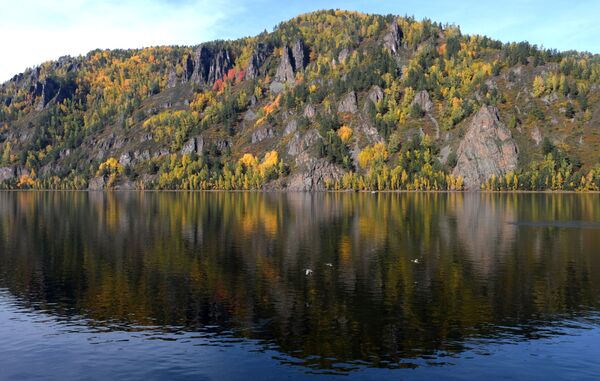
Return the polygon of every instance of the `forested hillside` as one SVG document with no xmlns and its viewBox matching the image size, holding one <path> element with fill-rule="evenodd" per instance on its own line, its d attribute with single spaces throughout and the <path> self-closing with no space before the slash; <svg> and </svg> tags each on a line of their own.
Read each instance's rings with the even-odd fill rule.
<svg viewBox="0 0 600 381">
<path fill-rule="evenodd" d="M 64 57 L 25 71 L 0 86 L 0 188 L 83 189 L 272 189 L 307 190 L 342 189 L 375 190 L 449 190 L 472 189 L 507 190 L 600 190 L 600 56 L 577 52 L 563 52 L 541 49 L 526 42 L 505 44 L 482 36 L 463 35 L 457 26 L 393 16 L 370 15 L 343 11 L 323 11 L 299 16 L 257 36 L 233 41 L 216 41 L 192 47 L 157 47 L 135 50 L 95 50 L 82 57 Z"/>
</svg>

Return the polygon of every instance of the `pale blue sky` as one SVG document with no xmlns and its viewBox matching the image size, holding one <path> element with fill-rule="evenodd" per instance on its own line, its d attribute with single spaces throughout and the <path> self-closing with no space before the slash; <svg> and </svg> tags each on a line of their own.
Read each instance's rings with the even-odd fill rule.
<svg viewBox="0 0 600 381">
<path fill-rule="evenodd" d="M 314 10 L 338 8 L 385 14 L 414 15 L 418 20 L 426 17 L 436 21 L 459 24 L 465 34 L 484 34 L 503 41 L 527 40 L 532 43 L 562 50 L 576 49 L 600 53 L 600 0 L 504 0 L 500 1 L 472 0 L 394 0 L 345 1 L 331 0 L 69 0 L 0 0 L 0 81 L 6 80 L 24 69 L 65 54 L 80 55 L 96 48 L 128 48 L 167 44 L 194 45 L 207 40 L 236 38 L 256 34 L 298 14 Z"/>
</svg>

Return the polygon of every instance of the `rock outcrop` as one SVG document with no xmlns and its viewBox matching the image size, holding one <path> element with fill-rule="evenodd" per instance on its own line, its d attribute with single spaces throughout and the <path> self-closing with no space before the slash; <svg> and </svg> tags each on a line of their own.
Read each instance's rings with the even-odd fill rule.
<svg viewBox="0 0 600 381">
<path fill-rule="evenodd" d="M 0 168 L 0 182 L 1 182 L 15 178 L 15 172 L 13 168 L 9 167 L 4 167 Z"/>
<path fill-rule="evenodd" d="M 430 97 L 428 92 L 426 90 L 422 90 L 416 94 L 411 104 L 411 106 L 418 105 L 423 112 L 430 113 L 433 108 L 433 103 Z"/>
<path fill-rule="evenodd" d="M 204 146 L 204 140 L 202 136 L 197 136 L 189 139 L 183 146 L 181 150 L 181 154 L 184 155 L 189 155 L 193 153 L 200 155 L 202 153 Z"/>
<path fill-rule="evenodd" d="M 537 146 L 539 146 L 543 139 L 542 140 L 542 135 L 540 130 L 536 125 L 532 130 L 530 135 L 531 135 L 532 140 L 534 141 Z"/>
<path fill-rule="evenodd" d="M 322 191 L 326 190 L 326 185 L 328 181 L 334 182 L 340 179 L 344 173 L 343 169 L 324 158 L 318 159 L 311 157 L 304 152 L 299 158 L 302 163 L 299 172 L 293 175 L 288 179 L 287 186 L 287 190 L 292 191 Z"/>
<path fill-rule="evenodd" d="M 322 139 L 317 130 L 311 129 L 301 136 L 297 131 L 288 144 L 288 155 L 292 156 L 296 156 L 302 153 Z"/>
<path fill-rule="evenodd" d="M 223 78 L 226 74 L 233 66 L 234 62 L 227 50 L 223 49 L 212 49 L 205 46 L 200 46 L 195 52 L 193 57 L 188 58 L 186 64 L 187 72 L 187 76 L 191 82 L 199 85 L 204 84 L 212 84 L 217 80 Z"/>
<path fill-rule="evenodd" d="M 268 56 L 270 50 L 267 44 L 259 43 L 255 49 L 250 59 L 249 65 L 246 71 L 246 77 L 249 79 L 257 79 L 260 75 L 260 69 L 263 64 Z"/>
<path fill-rule="evenodd" d="M 121 164 L 123 166 L 127 166 L 131 164 L 132 163 L 132 159 L 131 155 L 127 152 L 126 152 L 122 154 L 121 155 L 119 158 L 119 164 Z"/>
<path fill-rule="evenodd" d="M 384 37 L 384 47 L 390 51 L 394 54 L 397 54 L 399 50 L 402 45 L 403 34 L 398 24 L 397 20 L 394 20 L 389 27 L 388 31 Z"/>
<path fill-rule="evenodd" d="M 295 75 L 294 62 L 289 47 L 285 46 L 282 50 L 282 54 L 280 63 L 276 71 L 275 78 L 277 81 L 284 82 L 293 83 L 295 80 Z"/>
<path fill-rule="evenodd" d="M 358 112 L 358 110 L 356 94 L 353 90 L 351 92 L 345 95 L 340 101 L 338 107 L 338 112 L 343 113 L 354 113 Z"/>
<path fill-rule="evenodd" d="M 291 83 L 295 82 L 295 76 L 298 71 L 303 71 L 307 63 L 304 41 L 298 39 L 291 49 L 287 44 L 282 49 L 282 55 L 280 63 L 276 71 L 275 78 L 277 81 Z"/>
<path fill-rule="evenodd" d="M 384 93 L 381 87 L 377 86 L 373 86 L 370 90 L 367 96 L 367 99 L 376 105 L 378 103 L 383 100 L 384 96 Z"/>
<path fill-rule="evenodd" d="M 35 97 L 39 97 L 38 102 L 34 108 L 39 111 L 43 109 L 57 94 L 61 86 L 56 81 L 51 78 L 48 78 L 42 82 L 37 82 L 33 93 Z"/>
<path fill-rule="evenodd" d="M 283 136 L 286 136 L 296 132 L 297 130 L 298 125 L 297 120 L 293 119 L 295 120 L 290 121 L 286 126 L 283 133 Z"/>
<path fill-rule="evenodd" d="M 295 43 L 292 48 L 292 54 L 294 61 L 294 71 L 303 71 L 306 66 L 308 61 L 307 59 L 306 48 L 302 39 L 298 39 Z"/>
<path fill-rule="evenodd" d="M 462 176 L 465 189 L 472 190 L 479 189 L 481 184 L 493 175 L 500 176 L 516 169 L 518 162 L 518 149 L 513 139 L 510 130 L 500 121 L 497 108 L 484 105 L 472 120 L 457 152 L 458 159 L 457 164 L 453 172 L 453 176 Z"/>
<path fill-rule="evenodd" d="M 274 137 L 274 134 L 272 129 L 268 126 L 263 125 L 263 126 L 258 127 L 252 134 L 251 139 L 252 144 L 254 144 L 262 141 L 266 139 Z"/>
<path fill-rule="evenodd" d="M 303 116 L 309 119 L 310 119 L 314 118 L 316 114 L 316 110 L 315 109 L 311 104 L 307 104 L 305 107 L 303 114 Z"/>
<path fill-rule="evenodd" d="M 91 190 L 95 191 L 99 191 L 104 189 L 106 185 L 106 180 L 104 176 L 99 176 L 91 179 L 90 180 L 88 184 L 88 189 Z"/>
</svg>

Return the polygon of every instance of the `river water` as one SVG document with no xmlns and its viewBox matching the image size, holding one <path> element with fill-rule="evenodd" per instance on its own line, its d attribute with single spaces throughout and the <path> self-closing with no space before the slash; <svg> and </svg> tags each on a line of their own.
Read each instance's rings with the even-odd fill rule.
<svg viewBox="0 0 600 381">
<path fill-rule="evenodd" d="M 0 379 L 78 380 L 83 379 L 306 380 L 535 379 L 600 380 L 600 194 L 314 193 L 0 192 Z"/>
</svg>

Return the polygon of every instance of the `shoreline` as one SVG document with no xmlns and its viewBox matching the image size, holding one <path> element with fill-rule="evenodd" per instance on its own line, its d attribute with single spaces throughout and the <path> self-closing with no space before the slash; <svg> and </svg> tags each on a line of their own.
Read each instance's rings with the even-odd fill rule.
<svg viewBox="0 0 600 381">
<path fill-rule="evenodd" d="M 582 191 L 560 190 L 547 190 L 533 191 L 523 190 L 501 191 L 479 190 L 385 190 L 381 191 L 359 190 L 325 190 L 305 191 L 287 190 L 283 189 L 279 190 L 169 190 L 147 189 L 111 189 L 95 190 L 85 189 L 81 190 L 73 189 L 0 189 L 0 192 L 12 192 L 16 193 L 23 192 L 63 192 L 110 193 L 209 193 L 264 193 L 317 194 L 325 194 L 329 193 L 334 194 L 434 194 L 600 194 L 600 191 Z"/>
</svg>

